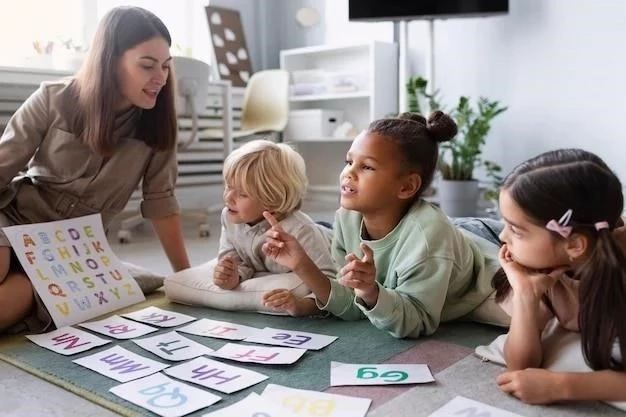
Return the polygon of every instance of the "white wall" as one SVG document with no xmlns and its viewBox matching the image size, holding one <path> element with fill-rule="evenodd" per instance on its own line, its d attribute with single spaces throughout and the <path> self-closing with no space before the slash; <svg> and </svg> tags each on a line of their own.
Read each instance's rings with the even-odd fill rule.
<svg viewBox="0 0 626 417">
<path fill-rule="evenodd" d="M 479 19 L 460 19 L 435 22 L 436 83 L 449 103 L 455 102 L 459 95 L 484 96 L 502 101 L 510 109 L 495 121 L 485 156 L 500 162 L 506 171 L 525 159 L 547 150 L 562 147 L 581 147 L 599 154 L 626 183 L 626 143 L 624 129 L 625 114 L 623 97 L 626 92 L 626 58 L 624 42 L 626 38 L 626 2 L 607 0 L 510 0 L 510 12 L 508 16 Z M 412 22 L 409 27 L 413 73 L 426 74 L 427 28 L 425 22 Z"/>
</svg>

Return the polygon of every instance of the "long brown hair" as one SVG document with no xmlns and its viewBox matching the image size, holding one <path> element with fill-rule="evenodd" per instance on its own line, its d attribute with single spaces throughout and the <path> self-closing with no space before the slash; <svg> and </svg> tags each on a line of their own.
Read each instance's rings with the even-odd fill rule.
<svg viewBox="0 0 626 417">
<path fill-rule="evenodd" d="M 585 360 L 594 369 L 625 370 L 626 346 L 626 258 L 613 237 L 612 230 L 621 223 L 620 215 L 623 209 L 622 185 L 617 177 L 597 155 L 580 149 L 561 149 L 542 154 L 519 165 L 505 179 L 503 187 L 526 214 L 538 225 L 545 225 L 552 219 L 559 219 L 567 210 L 572 209 L 572 216 L 568 225 L 573 227 L 572 232 L 584 234 L 589 240 L 590 244 L 585 262 L 573 272 L 573 278 L 580 281 L 579 294 L 580 309 L 578 318 Z M 503 274 L 496 274 L 493 283 L 497 291 L 497 299 L 504 297 L 511 289 Z M 623 363 L 618 363 L 611 358 L 613 346 L 618 339 Z M 607 221 L 610 228 L 595 230 L 594 223 Z M 554 233 L 554 239 L 563 239 L 560 235 Z"/>
<path fill-rule="evenodd" d="M 435 111 L 427 119 L 420 114 L 407 112 L 400 114 L 396 117 L 377 120 L 369 125 L 367 132 L 380 135 L 394 141 L 398 147 L 403 167 L 407 172 L 420 174 L 421 179 L 421 186 L 412 201 L 417 200 L 432 181 L 438 160 L 438 143 L 451 140 L 457 133 L 458 129 L 456 124 L 450 116 L 440 111 Z"/>
<path fill-rule="evenodd" d="M 74 113 L 69 118 L 72 129 L 83 142 L 100 154 L 111 155 L 115 150 L 119 139 L 114 136 L 116 108 L 120 95 L 117 78 L 119 61 L 125 52 L 139 44 L 155 37 L 162 37 L 171 47 L 171 38 L 168 30 L 161 20 L 152 13 L 142 8 L 122 6 L 112 9 L 100 21 L 86 59 L 68 90 L 66 100 L 73 100 L 74 105 L 67 107 Z M 154 108 L 140 111 L 134 135 L 156 150 L 170 149 L 176 144 L 177 122 L 175 107 L 175 89 L 173 73 L 170 69 L 167 79 L 158 96 Z"/>
</svg>

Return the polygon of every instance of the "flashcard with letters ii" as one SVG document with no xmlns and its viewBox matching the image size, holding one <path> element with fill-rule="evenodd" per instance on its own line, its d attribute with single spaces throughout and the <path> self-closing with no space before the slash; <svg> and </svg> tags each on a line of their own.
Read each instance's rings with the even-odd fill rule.
<svg viewBox="0 0 626 417">
<path fill-rule="evenodd" d="M 6 227 L 2 228 L 25 271 L 49 312 L 57 328 L 75 324 L 145 300 L 143 293 L 136 282 L 114 254 L 109 246 L 104 232 L 100 215 L 96 214 L 67 220 Z"/>
</svg>

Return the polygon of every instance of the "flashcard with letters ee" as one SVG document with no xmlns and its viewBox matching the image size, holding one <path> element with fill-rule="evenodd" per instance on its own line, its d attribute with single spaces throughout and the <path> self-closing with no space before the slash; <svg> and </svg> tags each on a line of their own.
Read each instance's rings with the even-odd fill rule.
<svg viewBox="0 0 626 417">
<path fill-rule="evenodd" d="M 246 342 L 249 342 L 280 346 L 295 347 L 310 350 L 320 350 L 335 341 L 338 337 L 305 332 L 294 330 L 288 330 L 265 327 L 245 339 Z"/>
</svg>

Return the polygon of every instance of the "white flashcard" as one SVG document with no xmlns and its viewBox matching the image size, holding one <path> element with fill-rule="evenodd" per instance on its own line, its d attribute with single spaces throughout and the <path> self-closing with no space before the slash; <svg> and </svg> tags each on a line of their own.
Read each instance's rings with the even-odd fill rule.
<svg viewBox="0 0 626 417">
<path fill-rule="evenodd" d="M 95 347 L 110 343 L 110 340 L 100 338 L 90 333 L 71 327 L 67 326 L 44 334 L 26 335 L 28 339 L 40 346 L 63 355 L 71 355 L 85 351 Z"/>
<path fill-rule="evenodd" d="M 185 314 L 170 311 L 158 308 L 158 307 L 151 306 L 140 310 L 129 313 L 123 314 L 120 315 L 140 322 L 154 325 L 160 327 L 174 327 L 196 320 L 196 318 Z"/>
<path fill-rule="evenodd" d="M 302 357 L 306 353 L 305 349 L 292 348 L 274 347 L 254 346 L 228 343 L 219 349 L 211 353 L 210 356 L 222 358 L 242 362 L 250 362 L 264 364 L 292 364 Z"/>
<path fill-rule="evenodd" d="M 287 330 L 265 327 L 245 339 L 246 342 L 251 342 L 272 345 L 294 347 L 311 350 L 320 350 L 335 341 L 338 337 L 291 330 Z"/>
<path fill-rule="evenodd" d="M 202 357 L 199 357 L 187 362 L 166 369 L 165 373 L 179 379 L 191 382 L 228 394 L 232 393 L 251 386 L 263 381 L 268 378 L 267 376 L 253 371 L 225 364 L 221 362 Z"/>
<path fill-rule="evenodd" d="M 108 243 L 100 214 L 95 214 L 65 220 L 19 225 L 2 228 L 24 270 L 53 320 L 56 328 L 60 328 L 89 320 L 145 300 L 144 296 L 136 281 L 112 251 Z"/>
<path fill-rule="evenodd" d="M 169 365 L 143 357 L 127 350 L 119 346 L 115 346 L 109 349 L 87 356 L 72 361 L 73 362 L 120 382 L 125 382 L 153 374 L 167 368 Z"/>
<path fill-rule="evenodd" d="M 268 384 L 261 395 L 263 398 L 267 399 L 276 404 L 280 404 L 284 408 L 290 412 L 296 414 L 300 417 L 316 417 L 322 415 L 326 417 L 364 417 L 368 411 L 372 399 L 345 396 L 336 394 L 332 394 L 308 390 L 295 389 L 283 386 L 272 384 Z"/>
<path fill-rule="evenodd" d="M 128 319 L 123 318 L 117 315 L 112 316 L 103 320 L 81 323 L 79 324 L 80 326 L 105 335 L 118 339 L 128 339 L 145 335 L 157 331 L 158 329 L 154 327 L 145 325 Z"/>
<path fill-rule="evenodd" d="M 255 332 L 259 330 L 258 328 L 232 323 L 207 319 L 202 319 L 177 329 L 177 331 L 202 336 L 231 340 L 243 340 L 250 336 Z"/>
<path fill-rule="evenodd" d="M 488 417 L 522 417 L 521 415 L 494 407 L 462 396 L 457 396 L 442 407 L 433 412 L 429 417 L 469 417 L 473 416 Z"/>
<path fill-rule="evenodd" d="M 211 413 L 205 414 L 201 417 L 286 417 L 296 417 L 296 414 L 287 411 L 279 405 L 273 403 L 253 392 L 249 394 L 246 398 L 238 402 Z"/>
<path fill-rule="evenodd" d="M 172 361 L 181 361 L 212 353 L 213 349 L 203 345 L 181 335 L 174 331 L 160 334 L 150 337 L 131 340 L 135 343 L 146 350 L 162 358 Z"/>
<path fill-rule="evenodd" d="M 161 373 L 157 373 L 146 377 L 112 387 L 109 391 L 118 396 L 130 402 L 164 417 L 180 417 L 209 406 L 219 401 L 222 398 L 206 391 L 172 379 Z"/>
<path fill-rule="evenodd" d="M 331 367 L 330 386 L 383 385 L 426 383 L 435 381 L 427 364 L 350 364 L 331 361 Z"/>
</svg>

